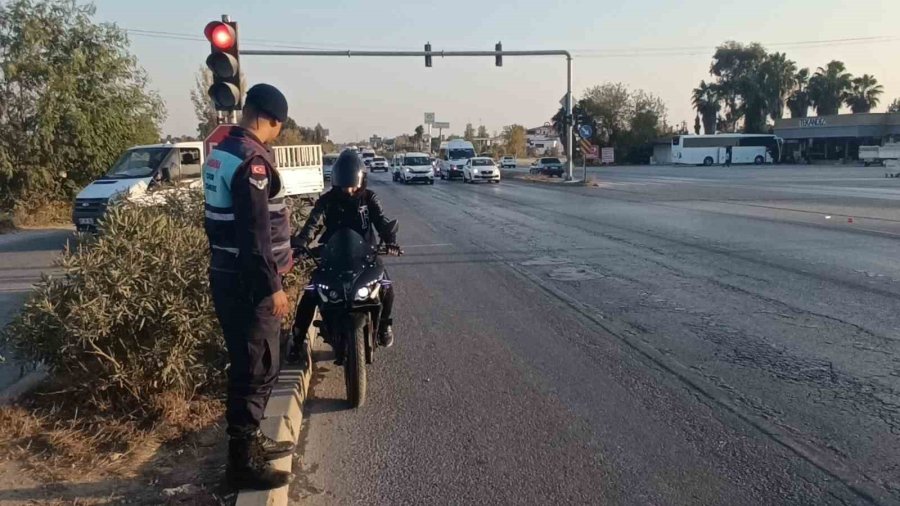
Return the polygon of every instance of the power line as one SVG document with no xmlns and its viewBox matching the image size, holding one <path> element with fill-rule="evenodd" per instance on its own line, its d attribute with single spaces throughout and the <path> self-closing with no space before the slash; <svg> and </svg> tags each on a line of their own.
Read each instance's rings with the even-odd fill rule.
<svg viewBox="0 0 900 506">
<path fill-rule="evenodd" d="M 708 55 L 715 50 L 715 46 L 692 46 L 646 47 L 600 49 L 572 49 L 573 56 L 584 58 L 607 58 L 669 56 L 693 56 Z M 861 37 L 781 42 L 761 43 L 764 47 L 771 48 L 794 49 L 796 50 L 851 45 L 861 45 L 896 42 L 900 37 L 892 36 L 869 36 Z M 304 50 L 342 50 L 352 46 L 361 49 L 386 50 L 405 50 L 410 48 L 404 48 L 381 46 L 362 46 L 355 44 L 340 45 L 336 44 L 314 44 L 245 37 L 240 40 L 250 46 Z M 190 41 L 207 42 L 204 37 L 188 33 L 128 28 L 124 28 L 128 33 L 137 36 Z"/>
</svg>

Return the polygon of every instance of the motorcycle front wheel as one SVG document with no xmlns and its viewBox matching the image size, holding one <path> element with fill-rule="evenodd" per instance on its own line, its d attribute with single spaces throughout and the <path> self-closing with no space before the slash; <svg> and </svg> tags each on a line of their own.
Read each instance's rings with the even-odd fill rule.
<svg viewBox="0 0 900 506">
<path fill-rule="evenodd" d="M 344 363 L 344 369 L 347 397 L 348 402 L 355 408 L 362 406 L 365 402 L 367 386 L 366 368 L 365 337 L 366 323 L 364 318 L 355 322 L 349 333 L 345 342 L 347 347 Z"/>
</svg>

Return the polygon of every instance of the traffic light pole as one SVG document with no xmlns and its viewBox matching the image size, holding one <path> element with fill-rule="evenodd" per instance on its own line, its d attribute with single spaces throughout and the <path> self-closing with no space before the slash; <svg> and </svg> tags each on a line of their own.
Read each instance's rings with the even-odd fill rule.
<svg viewBox="0 0 900 506">
<path fill-rule="evenodd" d="M 315 56 L 340 57 L 468 57 L 491 56 L 495 57 L 512 56 L 565 56 L 567 61 L 567 90 L 565 104 L 566 137 L 568 138 L 567 147 L 567 174 L 566 179 L 570 181 L 573 179 L 573 140 L 572 95 L 572 56 L 567 50 L 505 51 L 385 51 L 321 50 L 242 50 L 238 52 L 243 56 Z"/>
</svg>

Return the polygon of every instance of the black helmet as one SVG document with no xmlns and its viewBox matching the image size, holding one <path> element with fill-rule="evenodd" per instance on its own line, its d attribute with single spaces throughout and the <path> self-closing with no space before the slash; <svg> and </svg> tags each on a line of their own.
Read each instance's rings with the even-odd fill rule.
<svg viewBox="0 0 900 506">
<path fill-rule="evenodd" d="M 363 187 L 365 176 L 365 166 L 360 156 L 356 153 L 350 150 L 344 150 L 333 165 L 331 178 L 333 187 L 339 188 L 350 187 Z"/>
<path fill-rule="evenodd" d="M 250 88 L 247 93 L 245 101 L 246 104 L 280 122 L 284 123 L 288 116 L 288 105 L 285 96 L 274 86 L 267 84 L 257 84 Z"/>
</svg>

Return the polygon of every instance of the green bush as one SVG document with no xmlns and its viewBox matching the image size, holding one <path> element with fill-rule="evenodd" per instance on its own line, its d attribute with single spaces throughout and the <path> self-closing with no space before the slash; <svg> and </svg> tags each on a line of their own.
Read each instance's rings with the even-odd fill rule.
<svg viewBox="0 0 900 506">
<path fill-rule="evenodd" d="M 153 411 L 172 402 L 160 403 L 158 399 L 175 397 L 185 399 L 222 381 L 225 355 L 220 329 L 212 308 L 208 284 L 208 243 L 202 226 L 203 203 L 201 194 L 194 192 L 167 195 L 155 206 L 126 203 L 110 208 L 97 236 L 79 235 L 77 247 L 65 250 L 60 261 L 64 273 L 58 277 L 44 277 L 20 314 L 3 332 L 2 338 L 17 360 L 45 363 L 53 379 L 71 390 L 72 398 L 103 411 L 131 413 L 144 419 L 164 414 Z M 295 272 L 292 277 L 303 276 L 305 272 Z"/>
</svg>

